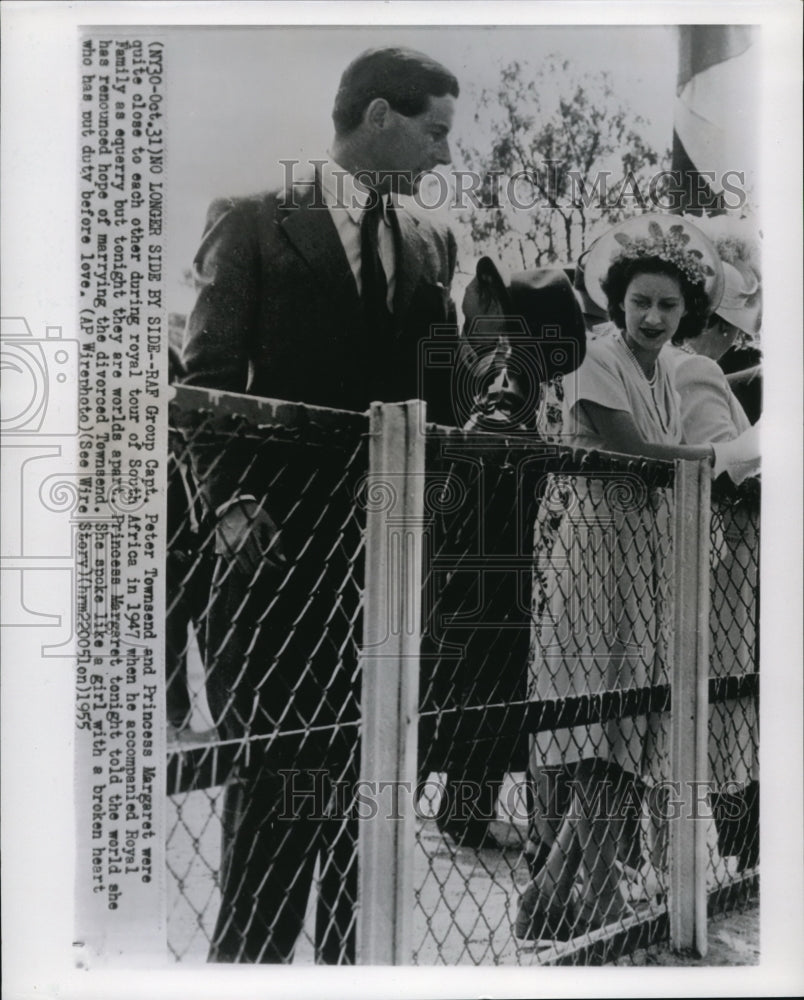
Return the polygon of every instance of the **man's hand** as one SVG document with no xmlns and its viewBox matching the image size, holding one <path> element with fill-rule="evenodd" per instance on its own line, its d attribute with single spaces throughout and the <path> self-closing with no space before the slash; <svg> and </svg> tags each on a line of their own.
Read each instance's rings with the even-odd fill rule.
<svg viewBox="0 0 804 1000">
<path fill-rule="evenodd" d="M 216 553 L 236 561 L 238 569 L 252 577 L 260 566 L 266 569 L 279 569 L 288 561 L 281 550 L 279 530 L 269 515 L 254 500 L 239 500 L 227 508 L 220 517 L 216 529 Z"/>
</svg>

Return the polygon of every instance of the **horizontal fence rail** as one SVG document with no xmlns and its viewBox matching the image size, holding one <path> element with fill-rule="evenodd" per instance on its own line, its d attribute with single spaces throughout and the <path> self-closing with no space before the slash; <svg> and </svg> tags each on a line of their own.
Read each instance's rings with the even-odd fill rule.
<svg viewBox="0 0 804 1000">
<path fill-rule="evenodd" d="M 171 405 L 167 638 L 168 651 L 169 947 L 177 961 L 494 964 L 599 964 L 665 941 L 705 949 L 705 915 L 754 899 L 758 881 L 758 485 L 693 487 L 694 519 L 679 516 L 675 465 L 557 447 L 530 435 L 495 435 L 425 424 L 421 410 L 390 403 L 370 416 L 179 386 Z M 684 613 L 710 625 L 691 660 L 676 632 L 679 558 L 697 550 L 699 592 Z M 676 693 L 680 668 L 694 683 L 681 720 Z M 672 794 L 678 777 L 707 787 Z M 686 737 L 693 756 L 686 762 L 671 753 Z M 673 818 L 694 806 L 700 818 Z"/>
</svg>

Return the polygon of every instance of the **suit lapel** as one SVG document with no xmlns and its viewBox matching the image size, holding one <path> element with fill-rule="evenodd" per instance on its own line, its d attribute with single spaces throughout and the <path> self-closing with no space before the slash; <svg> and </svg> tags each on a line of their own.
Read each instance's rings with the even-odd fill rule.
<svg viewBox="0 0 804 1000">
<path fill-rule="evenodd" d="M 396 276 L 396 284 L 394 296 L 394 310 L 395 326 L 399 327 L 404 317 L 421 273 L 426 250 L 425 242 L 418 231 L 418 221 L 409 213 L 397 207 L 394 215 L 398 225 Z"/>
<path fill-rule="evenodd" d="M 310 184 L 299 185 L 293 189 L 293 203 L 281 212 L 280 223 L 290 242 L 311 268 L 316 281 L 331 290 L 334 296 L 347 302 L 352 309 L 359 305 L 357 287 L 350 266 L 330 213 L 324 204 L 317 178 L 314 187 Z"/>
<path fill-rule="evenodd" d="M 360 305 L 356 282 L 330 213 L 323 203 L 317 177 L 314 183 L 299 184 L 293 190 L 289 205 L 280 212 L 280 224 L 292 245 L 308 264 L 316 281 L 329 289 L 333 297 L 333 309 L 347 307 L 351 310 L 359 309 Z M 398 206 L 394 214 L 397 228 L 396 251 L 396 284 L 394 296 L 394 326 L 399 333 L 421 274 L 427 248 L 418 230 L 418 219 Z"/>
</svg>

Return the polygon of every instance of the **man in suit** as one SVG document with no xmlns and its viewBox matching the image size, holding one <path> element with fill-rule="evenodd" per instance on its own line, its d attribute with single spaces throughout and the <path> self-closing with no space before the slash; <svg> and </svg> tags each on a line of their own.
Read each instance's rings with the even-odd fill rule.
<svg viewBox="0 0 804 1000">
<path fill-rule="evenodd" d="M 447 139 L 459 90 L 455 76 L 422 53 L 396 48 L 371 50 L 356 58 L 343 74 L 332 114 L 336 132 L 328 159 L 314 162 L 311 176 L 294 176 L 283 191 L 215 202 L 195 262 L 198 301 L 188 321 L 183 350 L 187 384 L 364 412 L 373 400 L 398 401 L 423 396 L 431 419 L 451 423 L 448 373 L 419 373 L 419 346 L 434 327 L 453 324 L 456 314 L 448 293 L 455 265 L 455 241 L 450 231 L 430 223 L 412 203 L 423 173 L 451 160 Z M 192 449 L 195 470 L 216 519 L 216 550 L 218 555 L 207 627 L 207 698 L 223 737 L 272 736 L 284 725 L 297 735 L 268 741 L 269 749 L 242 766 L 227 787 L 223 818 L 222 904 L 210 951 L 210 961 L 289 962 L 302 927 L 316 860 L 321 878 L 316 928 L 318 959 L 326 962 L 353 962 L 355 957 L 356 822 L 337 799 L 336 782 L 356 778 L 357 692 L 353 690 L 358 645 L 343 623 L 357 610 L 357 596 L 344 596 L 343 578 L 350 568 L 331 555 L 347 543 L 327 534 L 344 524 L 350 489 L 344 488 L 343 457 L 292 451 L 256 459 L 254 442 L 231 441 L 224 450 L 198 439 Z M 328 498 L 333 527 L 310 530 L 316 507 Z M 332 606 L 351 600 L 355 607 L 330 622 Z M 326 622 L 328 643 L 319 643 Z"/>
</svg>

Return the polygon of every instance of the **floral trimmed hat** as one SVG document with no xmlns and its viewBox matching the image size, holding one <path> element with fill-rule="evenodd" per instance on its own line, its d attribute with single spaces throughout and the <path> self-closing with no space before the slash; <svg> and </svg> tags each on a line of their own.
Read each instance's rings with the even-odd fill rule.
<svg viewBox="0 0 804 1000">
<path fill-rule="evenodd" d="M 601 286 L 612 263 L 619 259 L 659 258 L 673 264 L 691 283 L 703 285 L 711 311 L 720 303 L 724 286 L 723 268 L 717 252 L 707 237 L 686 218 L 673 215 L 648 214 L 625 220 L 606 232 L 593 243 L 585 256 L 584 277 L 587 293 L 597 305 L 607 309 L 607 298 Z"/>
<path fill-rule="evenodd" d="M 716 314 L 735 326 L 750 337 L 755 336 L 759 331 L 761 323 L 762 304 L 760 282 L 750 273 L 740 269 L 724 260 L 722 264 L 725 276 L 725 288 L 721 301 L 715 310 Z"/>
<path fill-rule="evenodd" d="M 762 311 L 761 239 L 759 231 L 750 219 L 742 219 L 727 215 L 696 217 L 692 223 L 710 239 L 723 264 L 725 283 L 722 299 L 714 312 L 752 338 L 760 331 Z"/>
</svg>

